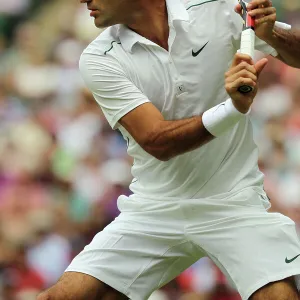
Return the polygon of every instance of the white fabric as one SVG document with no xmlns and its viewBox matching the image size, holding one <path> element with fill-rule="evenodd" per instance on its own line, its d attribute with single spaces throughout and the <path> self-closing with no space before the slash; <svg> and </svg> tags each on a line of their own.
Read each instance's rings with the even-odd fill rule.
<svg viewBox="0 0 300 300">
<path fill-rule="evenodd" d="M 216 137 L 220 136 L 230 129 L 239 122 L 242 117 L 245 117 L 245 115 L 241 113 L 235 108 L 231 99 L 229 99 L 222 103 L 208 110 L 203 114 L 202 119 L 203 124 L 210 133 Z"/>
<path fill-rule="evenodd" d="M 188 198 L 205 197 L 240 189 L 247 186 L 261 186 L 263 178 L 257 167 L 257 149 L 252 137 L 252 129 L 249 117 L 244 118 L 230 131 L 199 149 L 176 157 L 166 162 L 161 162 L 144 151 L 118 122 L 122 117 L 135 108 L 149 101 L 159 109 L 167 121 L 186 118 L 201 114 L 210 108 L 225 101 L 228 97 L 224 85 L 224 74 L 228 69 L 234 55 L 239 48 L 242 25 L 242 18 L 234 12 L 235 0 L 219 0 L 211 1 L 195 0 L 189 1 L 167 0 L 170 30 L 169 43 L 169 52 L 122 25 L 116 25 L 109 28 L 87 47 L 80 60 L 80 69 L 84 80 L 102 109 L 111 126 L 115 129 L 119 129 L 128 143 L 128 152 L 135 160 L 132 170 L 134 179 L 130 187 L 135 194 L 142 195 Z M 276 51 L 261 40 L 257 40 L 256 49 L 276 56 Z M 200 50 L 207 43 L 199 55 L 193 57 L 192 53 Z"/>
<path fill-rule="evenodd" d="M 276 20 L 275 25 L 277 27 L 285 30 L 289 30 L 293 27 L 291 25 L 277 21 Z"/>
<path fill-rule="evenodd" d="M 277 281 L 300 273 L 300 257 L 287 265 L 285 259 L 291 259 L 300 253 L 300 244 L 293 221 L 283 215 L 275 213 L 267 213 L 261 201 L 261 191 L 248 188 L 223 198 L 224 195 L 205 199 L 169 199 L 161 198 L 157 199 L 141 198 L 135 196 L 119 198 L 118 206 L 122 214 L 94 238 L 92 242 L 75 258 L 67 270 L 89 274 L 124 294 L 131 300 L 146 300 L 152 292 L 170 281 L 195 262 L 205 256 L 209 256 L 220 268 L 233 286 L 237 288 L 243 300 L 247 300 L 253 292 L 272 281 Z"/>
</svg>

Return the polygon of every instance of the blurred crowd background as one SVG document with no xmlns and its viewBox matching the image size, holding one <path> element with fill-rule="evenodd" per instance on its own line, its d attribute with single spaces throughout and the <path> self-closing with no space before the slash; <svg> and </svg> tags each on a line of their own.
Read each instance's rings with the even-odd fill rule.
<svg viewBox="0 0 300 300">
<path fill-rule="evenodd" d="M 38 292 L 55 283 L 73 258 L 92 238 L 118 215 L 116 200 L 120 194 L 130 194 L 128 187 L 131 180 L 130 168 L 131 160 L 126 153 L 126 144 L 120 134 L 111 130 L 96 103 L 83 84 L 78 71 L 78 60 L 82 51 L 100 32 L 94 25 L 85 6 L 74 0 L 0 0 L 0 300 L 33 300 Z M 260 166 L 266 175 L 265 187 L 273 204 L 272 210 L 285 213 L 300 225 L 300 71 L 285 66 L 274 59 L 270 61 L 261 79 L 261 88 L 252 111 L 252 118 L 255 130 L 255 136 L 260 149 Z M 236 300 L 240 299 L 227 283 L 224 277 L 209 259 L 203 259 L 163 289 L 152 296 L 151 300 Z M 273 0 L 278 12 L 278 19 L 300 28 L 300 0 Z M 105 300 L 113 299 L 109 291 Z"/>
</svg>

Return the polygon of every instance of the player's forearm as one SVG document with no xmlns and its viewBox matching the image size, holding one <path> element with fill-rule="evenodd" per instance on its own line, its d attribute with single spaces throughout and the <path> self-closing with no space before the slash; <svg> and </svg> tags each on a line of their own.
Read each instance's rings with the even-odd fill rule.
<svg viewBox="0 0 300 300">
<path fill-rule="evenodd" d="M 224 102 L 217 105 L 204 112 L 203 116 L 198 116 L 187 119 L 172 121 L 168 121 L 162 120 L 154 125 L 151 132 L 148 131 L 146 137 L 141 145 L 145 150 L 160 160 L 165 161 L 176 156 L 193 150 L 209 142 L 215 137 L 219 137 L 232 128 L 245 116 L 235 105 L 239 102 L 243 102 L 243 99 L 238 98 L 242 96 L 238 96 L 235 101 L 229 98 Z M 235 86 L 236 82 L 229 82 L 227 87 L 229 92 L 231 92 L 230 83 L 237 94 L 240 95 L 234 86 Z M 249 102 L 249 97 L 246 97 L 245 100 L 248 104 L 248 111 L 253 100 Z M 252 96 L 255 96 L 255 92 Z M 233 93 L 235 97 L 237 96 Z"/>
<path fill-rule="evenodd" d="M 300 30 L 293 29 L 289 30 L 282 29 L 275 26 L 272 37 L 266 42 L 274 48 L 279 54 L 281 59 L 288 65 L 296 68 L 300 68 Z"/>
<path fill-rule="evenodd" d="M 148 137 L 147 142 L 143 147 L 147 152 L 151 154 L 159 160 L 166 161 L 176 156 L 193 150 L 205 144 L 215 138 L 207 131 L 202 122 L 202 116 L 198 116 L 187 119 L 172 121 L 163 121 L 159 124 L 159 128 L 157 128 L 150 133 Z"/>
</svg>

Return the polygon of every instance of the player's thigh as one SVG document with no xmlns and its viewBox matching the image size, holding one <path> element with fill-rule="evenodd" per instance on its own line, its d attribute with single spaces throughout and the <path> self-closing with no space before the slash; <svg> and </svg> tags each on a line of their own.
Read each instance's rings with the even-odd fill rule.
<svg viewBox="0 0 300 300">
<path fill-rule="evenodd" d="M 81 272 L 96 278 L 122 293 L 131 299 L 140 300 L 148 299 L 152 292 L 171 280 L 197 260 L 203 255 L 193 243 L 187 240 L 184 231 L 185 220 L 178 204 L 170 202 L 139 200 L 128 198 L 125 203 L 121 202 L 121 214 L 101 232 L 96 235 L 93 240 L 71 263 L 65 272 Z"/>
<path fill-rule="evenodd" d="M 75 258 L 65 272 L 80 272 L 91 275 L 93 277 L 119 291 L 131 299 L 143 300 L 148 299 L 151 293 L 174 278 L 200 258 L 203 254 L 189 241 L 184 240 L 181 235 L 168 236 L 163 227 L 158 231 L 157 223 L 155 228 L 143 226 L 137 221 L 135 223 L 135 228 L 127 229 L 125 223 L 117 221 L 113 224 L 108 226 L 106 230 L 96 235 L 92 242 Z"/>
<path fill-rule="evenodd" d="M 296 284 L 295 279 L 294 277 L 290 277 L 283 280 L 275 282 L 270 283 L 261 288 L 253 294 L 250 298 L 250 300 L 298 300 L 300 299 Z"/>
<path fill-rule="evenodd" d="M 244 213 L 219 220 L 208 228 L 198 228 L 197 231 L 193 227 L 193 238 L 196 243 L 204 249 L 207 253 L 226 275 L 228 279 L 232 282 L 244 299 L 248 299 L 253 293 L 269 283 L 279 281 L 291 276 L 300 275 L 300 257 L 297 257 L 300 252 L 300 243 L 295 228 L 294 222 L 288 218 L 280 214 L 274 213 L 268 213 L 258 209 L 256 213 Z"/>
<path fill-rule="evenodd" d="M 300 244 L 294 222 L 283 215 L 276 213 L 266 213 L 250 216 L 249 217 L 250 224 L 252 219 L 253 225 L 242 227 L 234 231 L 240 238 L 237 238 L 234 244 L 234 257 L 225 253 L 220 259 L 226 264 L 225 268 L 230 271 L 242 294 L 248 297 L 263 287 L 270 285 L 268 291 L 278 289 L 284 290 L 288 295 L 295 294 L 287 283 L 285 279 L 294 276 L 299 277 L 300 271 L 300 260 L 296 258 L 300 253 Z M 272 282 L 277 282 L 277 284 L 272 284 Z M 294 298 L 285 298 L 289 300 Z M 243 275 L 242 279 L 238 278 Z"/>
<path fill-rule="evenodd" d="M 108 299 L 119 300 L 129 299 L 119 292 L 111 288 L 97 279 L 89 275 L 77 272 L 66 272 L 55 285 L 50 288 L 42 293 L 38 296 L 37 300 L 87 300 L 85 299 L 93 300 Z"/>
</svg>

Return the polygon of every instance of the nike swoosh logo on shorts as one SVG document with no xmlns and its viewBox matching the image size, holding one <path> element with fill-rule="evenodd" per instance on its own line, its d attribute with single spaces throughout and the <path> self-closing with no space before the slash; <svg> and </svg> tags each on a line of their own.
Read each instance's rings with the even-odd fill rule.
<svg viewBox="0 0 300 300">
<path fill-rule="evenodd" d="M 288 265 L 290 263 L 297 259 L 300 255 L 299 253 L 298 255 L 291 259 L 286 258 L 285 261 Z"/>
<path fill-rule="evenodd" d="M 194 51 L 193 49 L 192 51 L 192 56 L 195 57 L 199 55 L 209 42 L 207 42 L 199 51 L 195 52 Z"/>
</svg>

